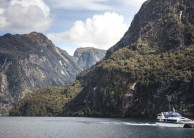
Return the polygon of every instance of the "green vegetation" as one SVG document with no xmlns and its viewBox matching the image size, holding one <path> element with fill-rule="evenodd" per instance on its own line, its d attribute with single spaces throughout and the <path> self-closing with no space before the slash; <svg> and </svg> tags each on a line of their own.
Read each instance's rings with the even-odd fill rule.
<svg viewBox="0 0 194 138">
<path fill-rule="evenodd" d="M 152 116 L 162 110 L 168 110 L 168 105 L 169 101 L 167 97 L 171 97 L 171 103 L 176 109 L 189 116 L 194 113 L 194 104 L 192 98 L 194 95 L 193 91 L 194 85 L 194 59 L 193 55 L 194 51 L 194 45 L 185 49 L 172 52 L 166 52 L 162 54 L 139 54 L 126 48 L 121 49 L 112 54 L 110 58 L 99 63 L 94 67 L 89 70 L 83 72 L 77 77 L 77 81 L 71 85 L 61 88 L 46 88 L 27 95 L 20 101 L 14 110 L 12 110 L 11 115 L 43 116 L 55 116 L 59 115 L 66 116 L 138 116 Z M 131 90 L 131 86 L 136 82 L 137 83 L 134 91 Z"/>
<path fill-rule="evenodd" d="M 194 56 L 193 58 L 194 51 L 194 47 L 190 47 L 183 50 L 181 50 L 174 52 L 169 52 L 163 53 L 163 55 L 158 54 L 142 55 L 137 54 L 125 48 L 120 50 L 112 55 L 109 60 L 106 61 L 101 64 L 104 69 L 116 69 L 122 72 L 127 72 L 134 76 L 132 77 L 134 78 L 130 78 L 137 81 L 142 84 L 146 84 L 159 83 L 164 84 L 162 83 L 167 83 L 170 81 L 177 80 L 181 80 L 184 82 L 188 82 L 192 79 L 194 71 Z M 120 52 L 120 51 L 124 50 L 124 53 Z M 126 54 L 126 51 L 128 51 L 128 54 Z M 120 54 L 121 56 L 118 55 Z"/>
<path fill-rule="evenodd" d="M 91 69 L 83 72 L 78 76 L 78 80 L 81 82 L 84 89 L 68 104 L 63 112 L 63 115 L 90 116 L 131 116 L 135 117 L 142 116 L 153 116 L 162 110 L 167 111 L 169 103 L 182 113 L 188 116 L 192 116 L 194 113 L 193 107 L 194 103 L 193 104 L 194 72 L 194 59 L 193 55 L 194 51 L 194 45 L 185 49 L 172 52 L 166 52 L 162 54 L 139 54 L 126 48 L 121 49 L 113 53 L 110 58 L 101 62 Z M 135 82 L 137 83 L 134 91 L 130 88 Z M 169 102 L 168 98 L 169 96 L 171 99 Z"/>
<path fill-rule="evenodd" d="M 70 101 L 71 101 L 71 99 L 77 95 L 77 92 L 80 91 L 80 86 L 79 82 L 74 82 L 74 83 L 66 87 L 57 87 L 43 88 L 39 90 L 28 94 L 23 98 L 20 101 L 12 111 L 11 109 L 10 115 L 23 116 L 56 116 L 60 115 L 63 110 L 64 105 Z"/>
</svg>

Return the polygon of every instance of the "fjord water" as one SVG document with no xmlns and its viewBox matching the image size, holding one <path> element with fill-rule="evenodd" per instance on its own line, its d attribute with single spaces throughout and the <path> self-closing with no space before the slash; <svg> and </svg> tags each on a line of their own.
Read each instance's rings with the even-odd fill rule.
<svg viewBox="0 0 194 138">
<path fill-rule="evenodd" d="M 155 122 L 153 120 L 141 119 L 121 119 L 113 118 L 115 119 L 103 118 L 85 118 L 63 117 L 0 117 L 0 138 L 165 138 L 190 138 L 194 137 L 194 129 L 174 128 L 160 127 L 156 126 Z"/>
</svg>

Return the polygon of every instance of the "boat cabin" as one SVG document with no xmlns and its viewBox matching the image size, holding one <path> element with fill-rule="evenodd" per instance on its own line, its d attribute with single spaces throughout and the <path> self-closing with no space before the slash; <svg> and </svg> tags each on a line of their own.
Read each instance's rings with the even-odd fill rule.
<svg viewBox="0 0 194 138">
<path fill-rule="evenodd" d="M 165 122 L 174 123 L 178 121 L 182 116 L 177 112 L 161 112 L 161 113 L 157 115 L 157 121 L 160 122 Z"/>
</svg>

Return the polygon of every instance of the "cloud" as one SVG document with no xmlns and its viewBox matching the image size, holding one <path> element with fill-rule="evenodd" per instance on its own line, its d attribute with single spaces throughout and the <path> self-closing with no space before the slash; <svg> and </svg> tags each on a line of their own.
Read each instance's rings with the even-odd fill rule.
<svg viewBox="0 0 194 138">
<path fill-rule="evenodd" d="M 118 8 L 120 5 L 123 9 L 125 6 L 125 8 L 129 7 L 127 8 L 138 8 L 147 0 L 107 0 L 111 3 L 114 3 L 111 5 L 115 8 Z"/>
<path fill-rule="evenodd" d="M 0 0 L 0 8 L 2 8 L 6 7 L 9 1 L 10 0 Z"/>
<path fill-rule="evenodd" d="M 124 2 L 130 4 L 131 3 L 135 3 L 140 4 L 146 1 L 147 0 L 129 0 L 131 1 L 121 0 Z"/>
<path fill-rule="evenodd" d="M 125 0 L 120 0 L 123 1 L 124 4 L 133 6 L 138 7 L 139 7 L 147 0 L 131 0 L 129 1 Z"/>
<path fill-rule="evenodd" d="M 102 10 L 114 10 L 115 7 L 119 8 L 118 7 L 118 5 L 132 6 L 139 7 L 142 3 L 146 1 L 147 0 L 79 0 L 69 0 L 71 1 L 63 0 L 47 0 L 47 1 L 52 7 L 57 8 L 76 10 L 76 9 L 93 10 L 97 11 Z"/>
<path fill-rule="evenodd" d="M 68 43 L 69 44 L 76 45 L 79 47 L 89 47 L 87 46 L 94 47 L 103 49 L 107 49 L 114 45 L 117 41 L 118 42 L 127 30 L 128 26 L 124 23 L 124 19 L 123 16 L 113 12 L 104 12 L 106 13 L 102 14 L 95 15 L 91 18 L 86 19 L 86 21 L 76 21 L 71 29 L 68 31 L 60 33 L 51 33 L 47 35 L 50 39 L 56 42 L 64 43 L 64 45 Z"/>
<path fill-rule="evenodd" d="M 5 30 L 7 31 L 19 33 L 23 33 L 31 31 L 43 31 L 47 29 L 51 24 L 50 10 L 48 6 L 41 0 L 11 0 L 6 3 L 4 3 L 4 6 L 0 7 L 0 30 Z"/>
<path fill-rule="evenodd" d="M 94 10 L 98 11 L 99 10 L 110 10 L 108 9 L 112 8 L 104 3 L 108 1 L 109 0 L 69 0 L 71 1 L 63 0 L 48 0 L 48 1 L 52 7 L 58 8 L 69 9 L 75 9 L 73 10 L 79 9 Z"/>
</svg>

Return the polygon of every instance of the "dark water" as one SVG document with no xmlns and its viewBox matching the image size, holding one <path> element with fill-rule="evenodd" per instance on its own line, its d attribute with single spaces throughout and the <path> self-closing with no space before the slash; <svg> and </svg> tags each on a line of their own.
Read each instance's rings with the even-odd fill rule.
<svg viewBox="0 0 194 138">
<path fill-rule="evenodd" d="M 155 125 L 154 121 L 149 120 L 137 119 L 116 119 L 88 118 L 54 117 L 0 117 L 0 138 L 194 138 L 194 129 L 190 128 L 191 129 L 181 128 L 175 128 L 159 127 Z"/>
</svg>

